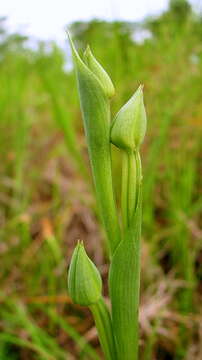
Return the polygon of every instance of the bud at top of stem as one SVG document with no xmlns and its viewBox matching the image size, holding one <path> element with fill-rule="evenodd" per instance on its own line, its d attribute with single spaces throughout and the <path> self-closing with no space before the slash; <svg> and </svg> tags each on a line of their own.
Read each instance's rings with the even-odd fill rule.
<svg viewBox="0 0 202 360">
<path fill-rule="evenodd" d="M 69 33 L 68 34 L 69 40 L 76 69 L 79 75 L 78 78 L 85 77 L 85 82 L 88 81 L 89 83 L 89 87 L 93 91 L 100 92 L 108 98 L 110 98 L 114 95 L 115 91 L 112 81 L 107 73 L 95 58 L 92 53 L 89 46 L 86 49 L 84 55 L 84 59 L 82 60 L 75 48 L 73 42 Z"/>
<path fill-rule="evenodd" d="M 86 253 L 83 243 L 79 242 L 78 243 L 73 253 L 68 274 L 68 288 L 69 294 L 73 301 L 77 304 L 85 306 L 88 306 L 95 303 L 99 300 L 101 296 L 102 286 L 102 281 L 99 272 L 96 267 L 93 263 L 89 258 Z"/>
<path fill-rule="evenodd" d="M 84 61 L 85 63 L 88 67 L 94 74 L 99 80 L 107 97 L 111 98 L 112 97 L 114 96 L 115 92 L 114 86 L 109 76 L 102 66 L 99 63 L 93 55 L 89 46 L 88 45 L 84 53 Z"/>
<path fill-rule="evenodd" d="M 111 131 L 111 142 L 118 147 L 126 150 L 130 150 L 134 151 L 139 149 L 139 147 L 143 140 L 145 135 L 146 129 L 146 114 L 143 100 L 143 96 L 142 85 L 140 85 L 138 89 L 130 99 L 120 110 L 117 114 L 112 124 Z"/>
</svg>

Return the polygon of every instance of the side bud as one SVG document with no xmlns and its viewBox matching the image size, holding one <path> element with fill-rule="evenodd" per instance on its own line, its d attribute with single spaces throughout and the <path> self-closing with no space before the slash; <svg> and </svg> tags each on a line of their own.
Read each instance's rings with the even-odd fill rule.
<svg viewBox="0 0 202 360">
<path fill-rule="evenodd" d="M 68 291 L 70 296 L 74 302 L 74 303 L 85 306 L 88 306 L 98 302 L 101 297 L 102 285 L 102 281 L 99 272 L 93 263 L 89 258 L 86 253 L 83 243 L 79 242 L 78 243 L 73 253 L 69 269 L 68 276 Z"/>
<path fill-rule="evenodd" d="M 130 150 L 134 151 L 138 150 L 144 138 L 146 130 L 146 114 L 143 100 L 143 96 L 142 85 L 140 85 L 138 89 L 130 99 L 120 110 L 116 116 L 112 124 L 111 129 L 111 142 L 118 147 L 126 150 Z"/>
<path fill-rule="evenodd" d="M 88 45 L 84 53 L 84 61 L 85 63 L 88 67 L 94 74 L 97 77 L 101 84 L 106 95 L 106 96 L 110 98 L 114 96 L 115 92 L 114 86 L 109 76 L 93 55 L 91 51 L 89 46 Z"/>
</svg>

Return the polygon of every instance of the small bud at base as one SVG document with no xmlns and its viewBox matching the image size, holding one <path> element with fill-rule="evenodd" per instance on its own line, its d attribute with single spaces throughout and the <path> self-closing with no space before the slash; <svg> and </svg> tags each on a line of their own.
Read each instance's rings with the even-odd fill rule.
<svg viewBox="0 0 202 360">
<path fill-rule="evenodd" d="M 99 272 L 96 267 L 87 255 L 82 242 L 78 242 L 78 243 L 73 253 L 69 269 L 68 276 L 68 291 L 70 296 L 74 302 L 74 303 L 85 306 L 88 306 L 97 302 L 98 302 L 101 296 L 102 286 L 102 281 Z"/>
</svg>

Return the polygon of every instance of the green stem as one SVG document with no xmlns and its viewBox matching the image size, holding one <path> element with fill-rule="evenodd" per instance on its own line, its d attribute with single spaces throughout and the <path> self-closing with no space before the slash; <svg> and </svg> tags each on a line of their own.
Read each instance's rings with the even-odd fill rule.
<svg viewBox="0 0 202 360">
<path fill-rule="evenodd" d="M 137 205 L 137 195 L 138 191 L 137 184 L 138 179 L 137 178 L 137 170 L 136 153 L 135 153 L 131 151 L 128 154 L 128 226 L 129 226 L 135 210 Z"/>
<path fill-rule="evenodd" d="M 123 150 L 122 157 L 122 183 L 121 200 L 122 218 L 124 230 L 128 225 L 128 184 L 128 154 L 124 151 Z"/>
<path fill-rule="evenodd" d="M 112 327 L 111 317 L 108 309 L 105 303 L 103 298 L 101 298 L 98 302 L 90 306 L 89 307 L 93 315 L 98 333 L 100 342 L 105 356 L 107 360 L 115 360 L 117 359 L 114 339 Z"/>
<path fill-rule="evenodd" d="M 123 171 L 122 182 L 122 216 L 124 220 L 124 235 L 123 239 L 117 248 L 112 258 L 109 277 L 110 289 L 110 293 L 112 304 L 112 312 L 113 330 L 115 335 L 117 350 L 117 360 L 138 360 L 138 343 L 139 339 L 138 330 L 138 315 L 139 303 L 140 281 L 140 244 L 141 222 L 141 208 L 142 204 L 141 187 L 141 164 L 140 157 L 138 152 L 126 152 L 123 157 Z"/>
<path fill-rule="evenodd" d="M 128 152 L 124 151 L 122 161 L 122 200 L 121 198 L 122 204 L 122 210 L 123 226 L 126 230 L 130 225 L 134 213 L 137 206 L 137 202 L 140 184 L 142 179 L 141 168 L 141 161 L 140 157 L 139 152 L 128 151 Z"/>
<path fill-rule="evenodd" d="M 135 208 L 136 208 L 137 204 L 137 202 L 139 194 L 141 188 L 142 180 L 142 168 L 140 154 L 137 150 L 134 154 L 135 154 L 136 167 L 137 171 L 136 180 L 137 192 Z"/>
</svg>

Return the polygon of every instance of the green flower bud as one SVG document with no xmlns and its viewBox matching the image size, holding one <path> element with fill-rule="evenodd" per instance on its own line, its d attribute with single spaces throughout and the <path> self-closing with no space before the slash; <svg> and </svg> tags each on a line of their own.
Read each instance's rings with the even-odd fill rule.
<svg viewBox="0 0 202 360">
<path fill-rule="evenodd" d="M 84 53 L 84 61 L 88 67 L 94 74 L 97 77 L 101 84 L 106 95 L 106 96 L 110 98 L 114 96 L 115 92 L 114 86 L 109 76 L 93 55 L 91 51 L 89 46 L 88 45 Z"/>
<path fill-rule="evenodd" d="M 99 272 L 93 263 L 89 258 L 86 253 L 83 243 L 79 242 L 78 243 L 73 253 L 68 274 L 68 288 L 69 294 L 73 301 L 77 304 L 85 306 L 88 306 L 97 302 L 101 297 L 102 285 L 102 281 Z"/>
<path fill-rule="evenodd" d="M 143 100 L 143 96 L 142 85 L 140 85 L 138 89 L 130 99 L 120 110 L 116 116 L 112 124 L 111 131 L 111 142 L 118 147 L 126 150 L 130 150 L 134 151 L 138 149 L 144 138 L 146 130 L 146 114 Z"/>
</svg>

